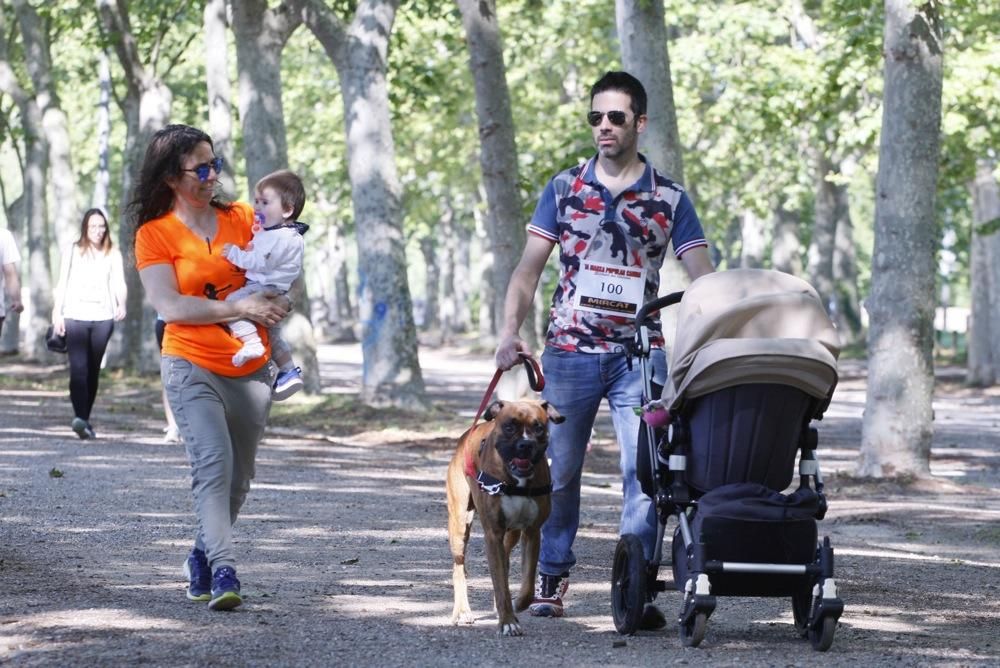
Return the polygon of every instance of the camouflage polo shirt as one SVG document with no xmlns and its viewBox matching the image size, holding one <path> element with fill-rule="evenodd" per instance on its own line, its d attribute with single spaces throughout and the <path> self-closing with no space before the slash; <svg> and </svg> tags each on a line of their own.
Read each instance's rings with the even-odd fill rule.
<svg viewBox="0 0 1000 668">
<path fill-rule="evenodd" d="M 645 270 L 645 282 L 641 303 L 654 299 L 659 290 L 659 273 L 668 243 L 672 239 L 676 258 L 692 248 L 707 245 L 701 225 L 692 203 L 681 186 L 660 174 L 640 155 L 645 167 L 643 175 L 631 186 L 615 197 L 595 178 L 596 156 L 585 163 L 559 173 L 546 185 L 528 228 L 529 232 L 559 243 L 561 272 L 553 297 L 546 340 L 547 345 L 573 352 L 598 353 L 621 351 L 635 337 L 634 317 L 581 309 L 575 304 L 577 285 L 582 263 Z M 662 334 L 658 318 L 651 334 L 653 346 L 663 347 Z"/>
</svg>

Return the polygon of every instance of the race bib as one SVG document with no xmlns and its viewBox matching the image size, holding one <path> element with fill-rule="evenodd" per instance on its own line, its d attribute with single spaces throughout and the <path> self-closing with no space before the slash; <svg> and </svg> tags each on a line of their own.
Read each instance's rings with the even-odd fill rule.
<svg viewBox="0 0 1000 668">
<path fill-rule="evenodd" d="M 646 269 L 581 260 L 581 265 L 576 281 L 576 291 L 574 301 L 574 308 L 603 314 L 630 317 L 635 317 L 644 299 Z"/>
</svg>

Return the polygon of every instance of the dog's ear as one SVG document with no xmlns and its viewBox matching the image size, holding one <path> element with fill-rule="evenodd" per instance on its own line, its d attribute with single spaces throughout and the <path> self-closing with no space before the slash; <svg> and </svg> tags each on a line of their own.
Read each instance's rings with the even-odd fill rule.
<svg viewBox="0 0 1000 668">
<path fill-rule="evenodd" d="M 547 402 L 542 402 L 542 406 L 545 410 L 547 414 L 550 421 L 556 424 L 559 424 L 565 421 L 565 418 L 553 407 Z"/>
<path fill-rule="evenodd" d="M 483 417 L 485 421 L 491 421 L 500 413 L 504 406 L 504 403 L 501 401 L 495 401 L 487 408 L 485 412 Z"/>
</svg>

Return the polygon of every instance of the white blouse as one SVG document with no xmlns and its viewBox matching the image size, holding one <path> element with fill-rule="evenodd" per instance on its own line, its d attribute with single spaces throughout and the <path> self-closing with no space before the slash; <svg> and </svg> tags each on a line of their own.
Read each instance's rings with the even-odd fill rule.
<svg viewBox="0 0 1000 668">
<path fill-rule="evenodd" d="M 125 295 L 125 284 L 122 254 L 113 247 L 109 253 L 86 251 L 82 252 L 76 244 L 72 244 L 62 255 L 59 288 L 62 298 L 62 317 L 69 319 L 91 321 L 99 321 L 113 319 L 119 295 Z"/>
</svg>

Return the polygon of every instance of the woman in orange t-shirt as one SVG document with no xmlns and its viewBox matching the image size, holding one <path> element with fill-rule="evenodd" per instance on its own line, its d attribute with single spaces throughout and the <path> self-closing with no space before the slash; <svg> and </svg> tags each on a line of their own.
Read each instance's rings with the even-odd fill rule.
<svg viewBox="0 0 1000 668">
<path fill-rule="evenodd" d="M 166 323 L 162 348 L 161 375 L 169 404 L 184 442 L 191 469 L 195 511 L 199 525 L 193 547 L 184 565 L 188 600 L 207 601 L 212 610 L 232 609 L 242 602 L 236 571 L 231 529 L 248 492 L 254 473 L 255 454 L 266 424 L 276 370 L 271 360 L 267 329 L 283 319 L 291 306 L 288 296 L 260 294 L 236 301 L 225 301 L 226 295 L 244 285 L 244 274 L 221 255 L 224 244 L 245 245 L 252 237 L 253 208 L 243 203 L 225 203 L 216 195 L 222 159 L 215 156 L 211 137 L 199 130 L 185 125 L 170 125 L 156 133 L 148 146 L 130 207 L 135 227 L 136 266 L 147 297 Z M 256 322 L 268 353 L 236 368 L 230 360 L 242 344 L 221 324 L 245 318 Z"/>
</svg>

